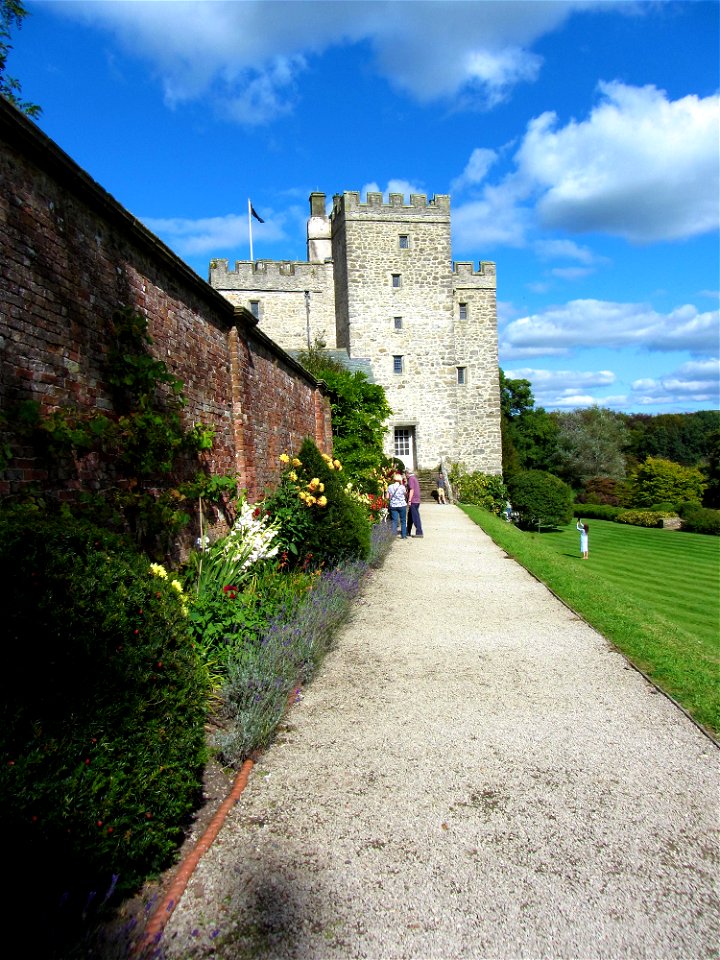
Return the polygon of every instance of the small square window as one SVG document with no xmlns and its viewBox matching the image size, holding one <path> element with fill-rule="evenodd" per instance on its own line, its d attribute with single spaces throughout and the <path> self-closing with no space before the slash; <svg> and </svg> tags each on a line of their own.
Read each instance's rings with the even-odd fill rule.
<svg viewBox="0 0 720 960">
<path fill-rule="evenodd" d="M 256 300 L 251 300 L 249 304 L 250 311 L 255 318 L 259 320 L 260 314 L 260 301 Z"/>
<path fill-rule="evenodd" d="M 400 316 L 394 316 L 394 329 L 399 330 L 403 328 L 403 318 Z"/>
<path fill-rule="evenodd" d="M 403 359 L 404 359 L 402 355 L 393 355 L 393 372 L 396 374 L 402 374 L 404 367 Z"/>
<path fill-rule="evenodd" d="M 400 274 L 392 274 L 392 284 L 393 288 L 399 288 L 401 284 L 400 281 Z"/>
<path fill-rule="evenodd" d="M 465 385 L 467 380 L 466 367 L 457 367 L 457 381 L 458 385 Z"/>
<path fill-rule="evenodd" d="M 409 243 L 409 235 L 399 235 L 399 249 L 409 249 L 410 244 Z"/>
<path fill-rule="evenodd" d="M 468 320 L 468 303 L 459 303 L 459 320 Z"/>
</svg>

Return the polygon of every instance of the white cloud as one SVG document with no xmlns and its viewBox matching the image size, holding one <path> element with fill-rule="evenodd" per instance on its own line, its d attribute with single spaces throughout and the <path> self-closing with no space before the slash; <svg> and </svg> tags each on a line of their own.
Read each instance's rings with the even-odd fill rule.
<svg viewBox="0 0 720 960">
<path fill-rule="evenodd" d="M 718 170 L 720 99 L 716 96 L 703 99 L 691 95 L 671 102 L 665 93 L 651 86 L 636 89 L 617 82 L 600 84 L 603 99 L 584 122 L 572 122 L 558 130 L 556 116 L 548 112 L 532 122 L 516 159 L 524 175 L 532 179 L 542 191 L 537 210 L 542 225 L 577 232 L 605 232 L 641 242 L 689 237 L 717 229 L 719 213 Z"/>
<path fill-rule="evenodd" d="M 453 194 L 459 193 L 469 185 L 475 186 L 480 184 L 485 178 L 489 170 L 498 158 L 497 151 L 485 148 L 475 148 L 472 153 L 468 162 L 461 176 L 452 181 L 450 188 Z"/>
<path fill-rule="evenodd" d="M 539 389 L 562 389 L 566 392 L 574 392 L 581 388 L 586 389 L 590 387 L 607 386 L 615 383 L 616 375 L 610 370 L 591 371 L 553 370 L 530 368 L 516 368 L 504 371 L 507 377 L 513 379 L 528 379 Z"/>
<path fill-rule="evenodd" d="M 355 2 L 307 0 L 220 2 L 201 0 L 154 2 L 96 2 L 79 0 L 52 6 L 56 12 L 112 30 L 128 52 L 149 62 L 160 81 L 169 106 L 209 97 L 221 113 L 246 124 L 264 123 L 293 108 L 297 80 L 314 57 L 331 48 L 366 41 L 374 52 L 376 70 L 392 84 L 420 102 L 445 101 L 460 106 L 489 108 L 507 98 L 517 83 L 535 81 L 543 60 L 529 49 L 536 40 L 558 28 L 572 12 L 619 7 L 596 0 L 556 0 L 552 4 L 529 1 L 471 3 L 448 0 L 444 2 L 409 3 L 398 0 Z"/>
<path fill-rule="evenodd" d="M 715 410 L 720 404 L 720 360 L 714 358 L 702 361 L 691 361 L 682 365 L 676 370 L 657 379 L 645 378 L 632 381 L 633 401 L 644 405 L 653 404 L 674 404 L 678 403 L 699 405 L 706 404 Z"/>
<path fill-rule="evenodd" d="M 537 241 L 534 245 L 534 249 L 539 258 L 545 260 L 563 259 L 576 261 L 589 266 L 601 262 L 606 262 L 606 258 L 597 256 L 589 247 L 579 245 L 571 239 L 546 239 Z"/>
<path fill-rule="evenodd" d="M 598 404 L 607 405 L 607 401 L 599 399 L 591 390 L 605 388 L 615 383 L 616 375 L 610 370 L 593 371 L 559 370 L 551 370 L 525 367 L 504 370 L 506 376 L 511 379 L 528 379 L 531 383 L 536 405 L 547 409 L 570 408 Z"/>
<path fill-rule="evenodd" d="M 571 301 L 566 304 L 511 321 L 500 334 L 500 351 L 504 359 L 567 354 L 578 348 L 606 347 L 613 348 L 633 347 L 657 351 L 688 351 L 692 353 L 714 355 L 720 338 L 719 311 L 699 312 L 693 305 L 684 305 L 666 314 L 659 313 L 646 304 L 624 303 L 587 299 Z"/>
<path fill-rule="evenodd" d="M 194 219 L 188 218 L 143 218 L 142 222 L 181 256 L 193 257 L 202 254 L 218 255 L 220 251 L 238 249 L 242 259 L 249 256 L 248 244 L 249 238 L 247 214 L 229 214 L 224 216 Z M 298 207 L 290 207 L 278 214 L 261 209 L 265 222 L 261 224 L 254 221 L 252 227 L 255 246 L 254 253 L 257 257 L 260 244 L 273 244 L 287 239 L 289 231 L 294 231 L 299 218 L 304 225 L 307 214 Z"/>
<path fill-rule="evenodd" d="M 467 217 L 477 231 L 468 230 L 463 239 L 472 246 L 486 241 L 481 219 L 473 213 L 503 211 L 509 218 L 505 235 L 496 231 L 495 242 L 519 247 L 526 243 L 530 225 L 579 233 L 604 233 L 639 242 L 683 239 L 717 230 L 720 217 L 720 97 L 689 96 L 673 101 L 653 86 L 638 88 L 616 82 L 600 84 L 601 100 L 586 119 L 560 126 L 555 113 L 545 113 L 531 121 L 514 159 L 513 171 L 498 184 L 486 185 L 480 197 L 467 203 Z M 454 216 L 464 213 L 462 205 Z"/>
</svg>

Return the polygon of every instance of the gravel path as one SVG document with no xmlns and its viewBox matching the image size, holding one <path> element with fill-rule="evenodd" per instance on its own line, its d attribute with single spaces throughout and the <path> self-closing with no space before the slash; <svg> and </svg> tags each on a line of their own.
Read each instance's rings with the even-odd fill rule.
<svg viewBox="0 0 720 960">
<path fill-rule="evenodd" d="M 166 930 L 165 947 L 170 958 L 596 958 L 717 958 L 720 939 L 718 885 L 720 750 L 599 636 L 506 555 L 456 507 L 423 504 L 424 540 L 397 541 L 382 569 L 370 581 L 338 646 L 288 717 L 288 723 L 250 775 L 250 783 L 196 871 Z"/>
</svg>

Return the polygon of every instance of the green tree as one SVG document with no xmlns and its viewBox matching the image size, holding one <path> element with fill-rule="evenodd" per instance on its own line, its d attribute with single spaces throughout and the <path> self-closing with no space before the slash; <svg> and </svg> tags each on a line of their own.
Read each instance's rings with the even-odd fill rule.
<svg viewBox="0 0 720 960">
<path fill-rule="evenodd" d="M 706 410 L 689 413 L 659 414 L 655 415 L 633 414 L 625 416 L 628 432 L 627 454 L 636 464 L 644 461 L 648 456 L 657 457 L 687 466 L 697 466 L 708 461 L 711 451 L 713 434 L 720 429 L 720 410 Z"/>
<path fill-rule="evenodd" d="M 709 445 L 709 449 L 707 467 L 708 486 L 705 492 L 704 505 L 711 508 L 720 508 L 720 430 L 715 430 L 710 436 L 708 441 Z"/>
<path fill-rule="evenodd" d="M 625 461 L 623 450 L 627 440 L 627 430 L 622 417 L 611 410 L 594 405 L 590 407 L 556 415 L 558 427 L 557 448 L 557 472 L 568 482 L 577 487 L 595 478 L 607 478 L 620 479 L 625 476 Z"/>
<path fill-rule="evenodd" d="M 558 429 L 554 417 L 542 408 L 536 408 L 530 382 L 525 379 L 510 379 L 505 376 L 504 371 L 500 368 L 501 416 L 501 430 L 503 454 L 503 473 L 506 479 L 514 473 L 524 469 L 549 469 L 554 463 Z"/>
<path fill-rule="evenodd" d="M 359 371 L 353 373 L 330 355 L 321 341 L 316 341 L 314 346 L 300 354 L 299 360 L 311 374 L 325 382 L 330 392 L 334 455 L 342 462 L 346 477 L 365 492 L 378 493 L 376 473 L 384 463 L 383 443 L 386 430 L 385 424 L 391 413 L 383 387 L 370 382 L 365 374 Z"/>
<path fill-rule="evenodd" d="M 701 502 L 707 484 L 702 472 L 697 468 L 684 466 L 665 459 L 648 457 L 632 474 L 630 480 L 630 493 L 632 507 L 649 507 L 661 503 Z"/>
<path fill-rule="evenodd" d="M 7 59 L 12 47 L 10 40 L 13 27 L 21 28 L 23 20 L 29 14 L 20 0 L 0 0 L 0 94 L 21 111 L 31 118 L 37 118 L 43 110 L 39 105 L 20 99 L 21 85 L 17 79 L 6 74 Z"/>
<path fill-rule="evenodd" d="M 527 528 L 544 526 L 548 527 L 559 526 L 571 521 L 573 513 L 573 496 L 571 488 L 558 478 L 544 471 L 521 471 L 512 477 L 509 484 L 510 494 L 513 507 L 520 515 L 520 526 Z"/>
</svg>

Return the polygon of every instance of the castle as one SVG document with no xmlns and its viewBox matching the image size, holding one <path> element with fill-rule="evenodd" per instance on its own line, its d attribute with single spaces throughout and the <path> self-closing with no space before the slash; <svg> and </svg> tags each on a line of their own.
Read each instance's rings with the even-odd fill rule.
<svg viewBox="0 0 720 960">
<path fill-rule="evenodd" d="M 373 381 L 383 386 L 392 411 L 384 451 L 416 469 L 437 469 L 438 464 L 460 462 L 466 470 L 501 474 L 501 453 L 495 263 L 482 262 L 476 272 L 472 263 L 451 261 L 450 196 L 412 194 L 408 206 L 402 194 L 391 193 L 387 204 L 380 193 L 368 193 L 364 204 L 356 191 L 335 195 L 331 212 L 327 215 L 325 194 L 317 192 L 310 195 L 310 214 L 307 225 L 307 262 L 277 261 L 238 261 L 232 271 L 224 259 L 210 262 L 209 284 L 235 305 L 251 311 L 262 330 L 286 351 L 301 351 L 321 339 L 329 348 L 340 349 L 348 362 L 365 370 Z"/>
</svg>

